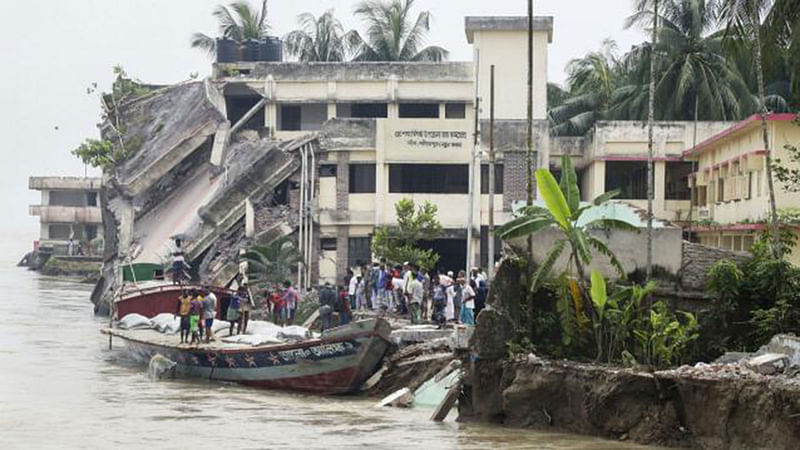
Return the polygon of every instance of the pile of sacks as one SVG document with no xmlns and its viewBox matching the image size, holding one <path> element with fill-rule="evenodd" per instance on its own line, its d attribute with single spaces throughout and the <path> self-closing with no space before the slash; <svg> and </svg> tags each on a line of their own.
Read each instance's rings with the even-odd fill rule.
<svg viewBox="0 0 800 450">
<path fill-rule="evenodd" d="M 248 323 L 248 334 L 243 334 L 223 337 L 219 340 L 226 343 L 231 343 L 253 345 L 279 344 L 304 340 L 313 336 L 308 329 L 297 325 L 282 327 L 270 322 L 253 320 Z M 120 329 L 128 330 L 151 329 L 167 335 L 177 334 L 180 330 L 180 318 L 170 313 L 162 313 L 150 319 L 139 314 L 132 313 L 123 317 L 117 324 Z M 230 323 L 226 321 L 215 319 L 212 328 L 215 334 L 219 336 L 230 328 Z"/>
<path fill-rule="evenodd" d="M 227 343 L 235 343 L 253 345 L 278 344 L 303 340 L 313 336 L 309 335 L 309 330 L 303 327 L 295 325 L 293 326 L 282 327 L 270 322 L 253 320 L 248 323 L 247 334 L 223 337 L 221 340 Z"/>
<path fill-rule="evenodd" d="M 161 333 L 170 335 L 177 334 L 180 330 L 180 317 L 176 317 L 171 313 L 162 313 L 150 319 L 139 314 L 131 313 L 123 317 L 118 323 L 118 328 L 126 330 L 152 329 Z M 220 320 L 215 320 L 212 328 L 215 333 L 229 328 L 229 322 Z"/>
</svg>

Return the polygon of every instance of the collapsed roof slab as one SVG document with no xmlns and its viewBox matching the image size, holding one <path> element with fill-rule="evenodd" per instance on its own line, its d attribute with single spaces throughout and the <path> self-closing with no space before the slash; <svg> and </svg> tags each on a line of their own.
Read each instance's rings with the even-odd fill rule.
<svg viewBox="0 0 800 450">
<path fill-rule="evenodd" d="M 188 82 L 165 88 L 120 106 L 120 121 L 125 124 L 124 141 L 133 155 L 118 167 L 116 177 L 120 188 L 127 196 L 134 197 L 142 193 L 209 139 L 216 134 L 221 124 L 225 123 L 224 106 L 219 104 L 221 96 L 213 85 L 207 82 Z"/>
<path fill-rule="evenodd" d="M 218 237 L 245 216 L 245 201 L 249 198 L 258 198 L 272 191 L 300 168 L 301 162 L 296 153 L 299 148 L 305 145 L 316 145 L 317 139 L 314 134 L 291 141 L 274 141 L 266 139 L 245 140 L 232 144 L 227 156 L 225 165 L 227 170 L 225 183 L 206 204 L 199 209 L 198 213 L 204 223 L 203 229 L 189 249 L 188 256 L 192 260 L 209 248 Z"/>
</svg>

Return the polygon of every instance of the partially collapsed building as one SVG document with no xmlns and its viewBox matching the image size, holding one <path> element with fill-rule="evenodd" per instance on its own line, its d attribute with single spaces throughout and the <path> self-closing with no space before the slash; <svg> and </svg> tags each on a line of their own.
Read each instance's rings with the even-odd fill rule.
<svg viewBox="0 0 800 450">
<path fill-rule="evenodd" d="M 372 261 L 371 237 L 376 227 L 396 224 L 394 204 L 403 197 L 436 204 L 444 233 L 435 241 L 421 243 L 441 254 L 439 270 L 455 270 L 488 263 L 489 259 L 489 160 L 490 134 L 497 157 L 494 175 L 494 224 L 501 225 L 511 218 L 514 206 L 526 200 L 527 72 L 527 19 L 523 17 L 466 17 L 465 36 L 474 49 L 471 62 L 359 62 L 319 63 L 248 61 L 216 62 L 210 79 L 160 88 L 122 104 L 119 115 L 125 127 L 121 141 L 132 147 L 132 156 L 104 177 L 101 198 L 106 247 L 104 274 L 92 297 L 100 310 L 124 279 L 139 280 L 162 276 L 176 236 L 182 239 L 192 274 L 204 282 L 227 283 L 235 276 L 238 250 L 254 244 L 266 245 L 283 236 L 292 235 L 304 260 L 294 275 L 302 287 L 341 280 L 347 269 Z M 647 127 L 641 122 L 600 122 L 584 137 L 550 137 L 547 116 L 547 50 L 553 38 L 553 18 L 535 16 L 533 24 L 532 146 L 534 166 L 558 171 L 561 155 L 570 154 L 577 168 L 584 201 L 617 187 L 622 193 L 621 199 L 635 206 L 644 206 L 647 151 Z M 663 245 L 677 249 L 675 267 L 685 267 L 679 225 L 689 222 L 691 163 L 682 160 L 682 151 L 732 126 L 728 123 L 707 123 L 663 122 L 656 125 L 655 214 L 671 231 L 663 232 L 673 240 Z M 493 133 L 489 133 L 491 67 L 495 67 L 495 119 Z M 642 265 L 634 251 L 626 268 L 634 270 Z M 498 259 L 501 246 L 496 241 L 493 256 Z M 102 132 L 107 136 L 112 131 L 107 123 Z"/>
</svg>

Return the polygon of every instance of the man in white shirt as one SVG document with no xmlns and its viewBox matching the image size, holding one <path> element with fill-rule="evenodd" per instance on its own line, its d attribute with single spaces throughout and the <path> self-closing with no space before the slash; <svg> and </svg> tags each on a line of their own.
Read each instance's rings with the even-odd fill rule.
<svg viewBox="0 0 800 450">
<path fill-rule="evenodd" d="M 458 282 L 462 286 L 461 297 L 462 301 L 460 319 L 461 323 L 465 325 L 475 325 L 473 312 L 475 307 L 475 292 L 468 282 L 467 283 L 465 278 L 459 278 Z"/>
<path fill-rule="evenodd" d="M 409 296 L 409 308 L 412 324 L 417 324 L 421 323 L 421 305 L 423 298 L 424 291 L 422 282 L 419 281 L 417 277 L 417 269 L 415 266 L 411 271 L 411 276 L 408 284 Z"/>
</svg>

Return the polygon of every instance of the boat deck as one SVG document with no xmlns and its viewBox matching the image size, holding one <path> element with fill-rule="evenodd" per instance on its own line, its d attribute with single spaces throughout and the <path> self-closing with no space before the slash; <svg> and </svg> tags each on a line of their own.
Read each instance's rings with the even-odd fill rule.
<svg viewBox="0 0 800 450">
<path fill-rule="evenodd" d="M 228 336 L 226 331 L 223 335 L 217 335 L 217 340 L 209 343 L 193 344 L 180 344 L 180 334 L 165 334 L 152 329 L 139 329 L 135 330 L 111 329 L 106 328 L 100 331 L 104 334 L 132 341 L 177 349 L 187 350 L 192 349 L 205 351 L 238 350 L 266 349 L 274 347 L 282 347 L 295 344 L 295 342 L 278 343 L 259 345 L 252 345 L 244 343 L 229 343 L 221 341 L 220 339 Z M 309 339 L 301 341 L 307 343 L 317 341 L 320 339 Z"/>
</svg>

